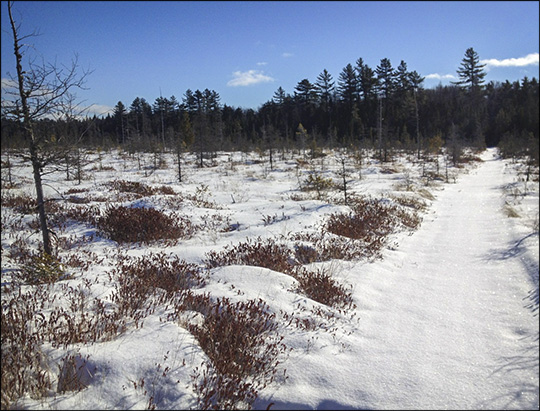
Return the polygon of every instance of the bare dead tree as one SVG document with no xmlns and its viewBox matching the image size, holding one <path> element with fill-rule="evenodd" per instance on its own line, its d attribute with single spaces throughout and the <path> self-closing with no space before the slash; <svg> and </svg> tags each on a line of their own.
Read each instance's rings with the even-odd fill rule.
<svg viewBox="0 0 540 411">
<path fill-rule="evenodd" d="M 26 35 L 21 34 L 20 25 L 13 17 L 11 0 L 8 4 L 8 11 L 13 38 L 14 53 L 16 58 L 16 77 L 9 76 L 10 83 L 13 87 L 3 90 L 2 109 L 7 117 L 16 119 L 19 123 L 25 139 L 28 145 L 28 159 L 32 165 L 40 227 L 43 239 L 43 252 L 52 256 L 52 250 L 44 199 L 42 177 L 46 166 L 55 163 L 64 156 L 55 149 L 55 141 L 45 134 L 36 131 L 35 122 L 40 119 L 60 117 L 74 108 L 74 95 L 71 91 L 75 89 L 83 89 L 86 78 L 91 72 L 83 70 L 80 75 L 77 55 L 69 66 L 60 66 L 44 62 L 36 65 L 35 60 L 30 60 L 23 69 L 23 58 L 29 46 L 22 41 L 37 36 L 36 32 Z"/>
</svg>

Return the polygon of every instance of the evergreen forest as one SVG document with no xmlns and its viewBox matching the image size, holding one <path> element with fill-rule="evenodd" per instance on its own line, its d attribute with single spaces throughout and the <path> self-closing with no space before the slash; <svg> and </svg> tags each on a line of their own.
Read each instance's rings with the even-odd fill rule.
<svg viewBox="0 0 540 411">
<path fill-rule="evenodd" d="M 484 82 L 486 73 L 475 50 L 468 48 L 457 72 L 460 81 L 431 88 L 423 88 L 424 78 L 415 71 L 410 71 L 404 60 L 396 67 L 384 57 L 376 68 L 369 67 L 360 57 L 355 64 L 347 64 L 335 79 L 325 68 L 316 79 L 301 79 L 290 93 L 279 87 L 271 98 L 256 109 L 236 108 L 223 103 L 215 90 L 185 90 L 180 101 L 173 94 L 170 98 L 159 97 L 152 103 L 140 96 L 129 102 L 118 101 L 113 112 L 105 116 L 64 116 L 60 118 L 42 118 L 35 122 L 35 131 L 49 144 L 104 149 L 120 147 L 131 152 L 165 150 L 200 153 L 202 167 L 204 158 L 217 151 L 298 149 L 313 152 L 321 148 L 376 148 L 384 161 L 392 150 L 401 149 L 421 152 L 430 148 L 449 144 L 482 148 L 498 146 L 504 156 L 528 155 L 537 165 L 539 146 L 539 87 L 537 79 L 524 77 L 521 81 Z M 2 149 L 27 147 L 17 117 L 3 107 L 1 127 Z"/>
</svg>

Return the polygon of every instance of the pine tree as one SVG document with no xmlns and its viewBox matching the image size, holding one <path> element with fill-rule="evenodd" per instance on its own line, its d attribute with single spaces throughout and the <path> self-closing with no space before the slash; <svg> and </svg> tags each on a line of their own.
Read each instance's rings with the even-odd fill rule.
<svg viewBox="0 0 540 411">
<path fill-rule="evenodd" d="M 322 129 L 326 131 L 328 135 L 331 129 L 332 123 L 332 97 L 334 92 L 335 84 L 332 77 L 325 68 L 322 73 L 320 73 L 315 84 L 315 86 L 319 101 L 319 107 L 323 114 L 321 120 Z"/>
<path fill-rule="evenodd" d="M 283 88 L 280 86 L 274 94 L 273 99 L 273 100 L 276 104 L 281 105 L 283 104 L 286 96 L 286 94 Z"/>
<path fill-rule="evenodd" d="M 368 65 L 364 63 L 362 58 L 358 58 L 356 68 L 358 75 L 359 89 L 362 94 L 365 101 L 368 101 L 375 97 L 378 84 L 378 80 L 373 69 L 371 69 Z"/>
<path fill-rule="evenodd" d="M 332 77 L 325 68 L 322 73 L 320 73 L 315 84 L 316 91 L 319 97 L 320 104 L 325 112 L 327 111 L 331 100 L 334 89 L 334 82 Z"/>
<path fill-rule="evenodd" d="M 462 87 L 471 92 L 481 89 L 484 82 L 483 78 L 487 75 L 483 70 L 486 64 L 480 64 L 478 55 L 471 46 L 471 48 L 466 49 L 465 56 L 462 61 L 460 68 L 458 68 L 457 73 L 459 76 L 460 80 L 452 83 Z"/>
<path fill-rule="evenodd" d="M 126 137 L 125 122 L 126 110 L 124 105 L 120 100 L 116 105 L 114 109 L 114 116 L 118 125 L 120 133 L 121 140 L 120 138 L 120 143 L 124 144 L 125 142 Z"/>
<path fill-rule="evenodd" d="M 361 113 L 364 123 L 368 126 L 374 128 L 376 127 L 377 119 L 377 98 L 378 80 L 373 69 L 363 62 L 363 58 L 358 58 L 356 65 L 356 69 L 358 74 L 359 90 L 363 99 Z"/>
<path fill-rule="evenodd" d="M 354 103 L 357 102 L 358 96 L 358 78 L 354 69 L 352 65 L 348 64 L 342 71 L 339 76 L 338 83 L 338 90 L 340 94 L 341 99 L 349 109 L 349 113 L 351 111 Z"/>
<path fill-rule="evenodd" d="M 316 90 L 314 85 L 307 79 L 303 79 L 296 85 L 294 94 L 297 101 L 304 105 L 308 105 L 314 102 L 316 95 Z"/>
<path fill-rule="evenodd" d="M 384 99 L 388 100 L 395 89 L 396 85 L 396 73 L 392 66 L 391 61 L 387 58 L 383 58 L 380 62 L 376 69 L 378 79 L 379 87 L 379 94 L 381 94 Z"/>
<path fill-rule="evenodd" d="M 420 134 L 419 122 L 418 99 L 418 94 L 421 89 L 421 85 L 424 80 L 424 77 L 422 77 L 415 71 L 409 72 L 409 81 L 413 91 L 413 98 L 415 110 L 415 118 L 416 138 L 418 154 L 418 158 L 420 158 L 420 152 L 422 144 Z"/>
</svg>

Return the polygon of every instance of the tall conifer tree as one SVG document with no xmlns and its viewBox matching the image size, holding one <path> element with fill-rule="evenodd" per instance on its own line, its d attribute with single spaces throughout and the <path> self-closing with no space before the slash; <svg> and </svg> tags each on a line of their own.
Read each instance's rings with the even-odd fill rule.
<svg viewBox="0 0 540 411">
<path fill-rule="evenodd" d="M 483 84 L 486 73 L 483 69 L 486 64 L 480 64 L 478 55 L 471 46 L 471 48 L 466 49 L 465 56 L 462 61 L 460 68 L 458 68 L 457 73 L 459 76 L 460 80 L 453 83 L 461 86 L 471 92 L 481 89 Z"/>
</svg>

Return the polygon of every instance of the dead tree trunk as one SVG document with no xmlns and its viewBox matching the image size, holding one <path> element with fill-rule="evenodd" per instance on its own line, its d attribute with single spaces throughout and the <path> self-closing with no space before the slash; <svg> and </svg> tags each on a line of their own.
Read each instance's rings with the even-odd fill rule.
<svg viewBox="0 0 540 411">
<path fill-rule="evenodd" d="M 72 64 L 71 68 L 61 67 L 44 63 L 43 66 L 36 66 L 30 61 L 27 68 L 23 69 L 22 60 L 24 54 L 22 41 L 36 34 L 22 36 L 19 32 L 19 26 L 13 18 L 11 0 L 8 4 L 8 11 L 13 37 L 14 52 L 16 59 L 16 78 L 10 78 L 16 86 L 2 95 L 2 106 L 6 108 L 7 115 L 15 118 L 21 126 L 24 137 L 28 145 L 29 153 L 29 159 L 32 165 L 40 227 L 43 239 L 43 252 L 52 256 L 52 250 L 44 199 L 42 178 L 44 167 L 49 164 L 60 161 L 65 157 L 60 149 L 54 152 L 56 148 L 41 135 L 36 135 L 33 122 L 37 119 L 52 115 L 65 115 L 73 110 L 72 102 L 75 96 L 70 93 L 70 89 L 74 87 L 81 88 L 89 72 L 84 72 L 81 76 L 77 77 L 78 66 L 76 60 Z M 47 144 L 51 145 L 52 153 L 48 153 L 44 148 Z M 4 99 L 4 94 L 12 96 L 13 100 Z"/>
<path fill-rule="evenodd" d="M 43 252 L 52 256 L 51 246 L 43 193 L 42 176 L 42 166 L 39 160 L 38 151 L 35 137 L 30 116 L 30 111 L 27 100 L 28 93 L 25 89 L 24 82 L 24 73 L 21 62 L 22 58 L 19 41 L 19 37 L 15 23 L 12 16 L 11 7 L 11 3 L 9 3 L 8 9 L 14 40 L 14 53 L 16 57 L 16 67 L 20 99 L 21 105 L 23 125 L 23 130 L 26 139 L 29 143 L 30 155 L 32 166 L 37 199 L 37 205 L 39 217 L 40 227 L 42 233 L 43 243 Z"/>
</svg>

